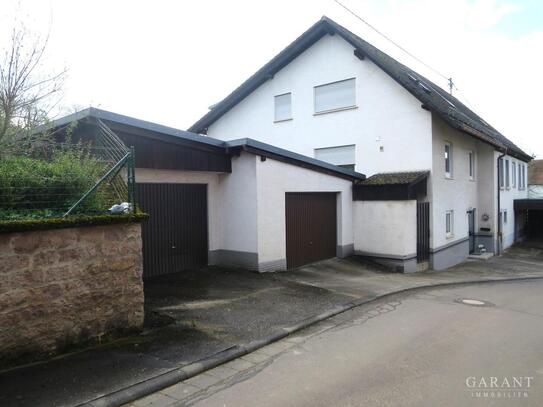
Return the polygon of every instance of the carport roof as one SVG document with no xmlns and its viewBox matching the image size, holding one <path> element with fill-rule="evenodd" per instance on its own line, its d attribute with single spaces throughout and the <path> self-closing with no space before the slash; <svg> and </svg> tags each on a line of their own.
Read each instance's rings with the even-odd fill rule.
<svg viewBox="0 0 543 407">
<path fill-rule="evenodd" d="M 255 154 L 331 175 L 355 181 L 364 179 L 366 175 L 300 154 L 248 138 L 225 141 L 194 133 L 177 129 L 104 110 L 91 107 L 66 116 L 39 127 L 35 129 L 35 134 L 67 126 L 71 123 L 90 118 L 103 120 L 121 125 L 143 129 L 159 135 L 166 135 L 159 140 L 166 142 L 175 142 L 175 139 L 186 141 L 218 150 L 228 155 L 235 154 L 242 150 Z"/>
</svg>

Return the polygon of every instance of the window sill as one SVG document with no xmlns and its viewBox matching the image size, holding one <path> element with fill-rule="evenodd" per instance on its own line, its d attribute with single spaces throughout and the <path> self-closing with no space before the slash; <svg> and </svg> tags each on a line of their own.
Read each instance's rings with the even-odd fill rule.
<svg viewBox="0 0 543 407">
<path fill-rule="evenodd" d="M 353 110 L 358 109 L 358 106 L 347 106 L 349 107 L 345 107 L 334 109 L 316 112 L 312 115 L 314 116 L 318 116 L 330 113 L 338 112 L 342 111 Z"/>
<path fill-rule="evenodd" d="M 445 175 L 447 176 L 443 177 L 447 180 L 454 180 L 453 176 L 452 175 L 450 176 Z"/>
<path fill-rule="evenodd" d="M 447 234 L 446 237 L 446 239 L 450 239 L 454 238 L 454 234 Z"/>
<path fill-rule="evenodd" d="M 470 178 L 469 181 L 472 182 L 476 182 L 476 179 L 472 178 Z"/>
<path fill-rule="evenodd" d="M 279 123 L 291 121 L 294 119 L 292 118 L 286 118 L 288 119 L 274 120 L 273 123 Z"/>
</svg>

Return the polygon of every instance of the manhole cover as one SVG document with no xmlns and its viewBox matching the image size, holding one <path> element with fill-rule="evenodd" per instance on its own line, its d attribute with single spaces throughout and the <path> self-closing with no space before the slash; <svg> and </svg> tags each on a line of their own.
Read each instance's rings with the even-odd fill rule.
<svg viewBox="0 0 543 407">
<path fill-rule="evenodd" d="M 465 299 L 460 299 L 456 300 L 456 302 L 467 305 L 474 306 L 491 306 L 492 304 L 488 302 L 480 300 L 475 299 L 471 299 L 463 298 Z"/>
</svg>

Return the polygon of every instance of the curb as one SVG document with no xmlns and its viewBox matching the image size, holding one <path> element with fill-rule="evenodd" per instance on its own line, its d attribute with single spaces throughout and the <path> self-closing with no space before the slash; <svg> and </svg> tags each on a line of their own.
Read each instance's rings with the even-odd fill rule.
<svg viewBox="0 0 543 407">
<path fill-rule="evenodd" d="M 252 341 L 246 344 L 236 345 L 214 354 L 208 357 L 180 368 L 175 369 L 125 388 L 78 405 L 77 407 L 118 407 L 188 379 L 201 373 L 250 353 L 308 327 L 354 308 L 374 302 L 392 296 L 409 292 L 414 292 L 433 288 L 505 282 L 539 280 L 543 277 L 534 276 L 532 277 L 522 277 L 495 279 L 451 282 L 429 284 L 401 289 L 382 294 L 368 299 L 360 299 L 335 307 L 330 310 L 304 320 L 290 327 L 284 328 L 284 332 L 271 335 L 265 338 Z"/>
</svg>

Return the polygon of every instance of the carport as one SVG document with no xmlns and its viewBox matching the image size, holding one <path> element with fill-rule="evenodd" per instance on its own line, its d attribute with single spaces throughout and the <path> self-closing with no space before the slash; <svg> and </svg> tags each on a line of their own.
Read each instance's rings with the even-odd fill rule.
<svg viewBox="0 0 543 407">
<path fill-rule="evenodd" d="M 516 219 L 515 230 L 515 241 L 521 241 L 526 239 L 535 240 L 543 240 L 543 199 L 518 199 L 514 201 L 515 219 Z"/>
</svg>

